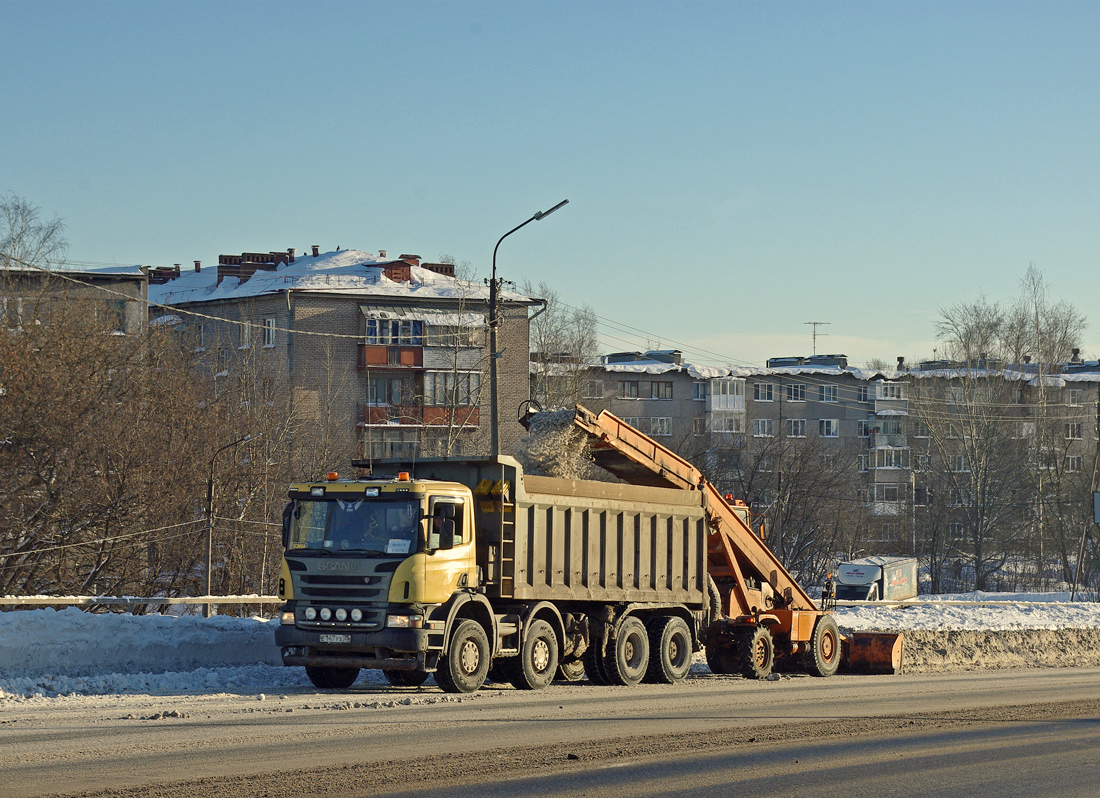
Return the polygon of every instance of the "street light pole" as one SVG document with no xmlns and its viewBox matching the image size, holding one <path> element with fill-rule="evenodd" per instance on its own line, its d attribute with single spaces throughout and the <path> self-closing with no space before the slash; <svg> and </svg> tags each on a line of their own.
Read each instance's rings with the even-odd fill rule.
<svg viewBox="0 0 1100 798">
<path fill-rule="evenodd" d="M 208 600 L 211 595 L 212 583 L 212 545 L 214 521 L 213 510 L 214 486 L 214 466 L 219 453 L 243 443 L 261 437 L 262 433 L 249 434 L 221 447 L 215 451 L 211 459 L 208 477 L 206 511 L 207 523 L 206 558 L 206 594 Z M 204 605 L 203 616 L 209 618 L 211 614 L 209 599 Z"/>
<path fill-rule="evenodd" d="M 490 386 L 490 441 L 491 455 L 496 458 L 500 453 L 498 431 L 498 412 L 497 329 L 499 324 L 498 307 L 500 282 L 497 278 L 496 261 L 497 251 L 502 241 L 507 237 L 533 221 L 539 221 L 567 204 L 568 198 L 546 211 L 536 212 L 533 216 L 510 230 L 500 237 L 493 250 L 492 265 L 492 274 L 489 284 Z"/>
</svg>

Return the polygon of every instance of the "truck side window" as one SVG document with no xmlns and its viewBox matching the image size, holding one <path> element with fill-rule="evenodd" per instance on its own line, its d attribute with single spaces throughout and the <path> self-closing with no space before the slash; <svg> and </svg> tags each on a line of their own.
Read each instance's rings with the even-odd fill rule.
<svg viewBox="0 0 1100 798">
<path fill-rule="evenodd" d="M 444 549 L 450 549 L 464 543 L 462 523 L 463 513 L 463 506 L 460 502 L 437 500 L 434 504 L 429 528 L 428 545 L 429 550 Z"/>
</svg>

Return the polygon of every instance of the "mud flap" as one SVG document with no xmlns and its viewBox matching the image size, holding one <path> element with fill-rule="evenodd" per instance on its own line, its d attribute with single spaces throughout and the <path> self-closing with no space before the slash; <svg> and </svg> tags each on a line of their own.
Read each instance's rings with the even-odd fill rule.
<svg viewBox="0 0 1100 798">
<path fill-rule="evenodd" d="M 895 674 L 901 672 L 903 653 L 903 639 L 901 633 L 871 632 L 856 632 L 842 637 L 842 655 L 840 671 L 844 673 Z"/>
</svg>

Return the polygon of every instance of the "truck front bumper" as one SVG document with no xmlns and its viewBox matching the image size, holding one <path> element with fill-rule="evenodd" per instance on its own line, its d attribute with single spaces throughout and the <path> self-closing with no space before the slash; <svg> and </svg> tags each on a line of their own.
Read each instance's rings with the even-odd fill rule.
<svg viewBox="0 0 1100 798">
<path fill-rule="evenodd" d="M 283 664 L 289 666 L 316 666 L 404 670 L 432 670 L 435 666 L 436 654 L 429 654 L 429 632 L 425 629 L 389 629 L 373 632 L 338 632 L 350 638 L 350 642 L 321 642 L 322 635 L 329 637 L 331 633 L 318 630 L 303 630 L 288 624 L 276 628 L 275 641 L 280 648 Z"/>
</svg>

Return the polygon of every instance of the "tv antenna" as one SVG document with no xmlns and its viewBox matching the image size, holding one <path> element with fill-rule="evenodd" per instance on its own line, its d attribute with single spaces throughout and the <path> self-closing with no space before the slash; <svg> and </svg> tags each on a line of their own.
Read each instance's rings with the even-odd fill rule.
<svg viewBox="0 0 1100 798">
<path fill-rule="evenodd" d="M 813 329 L 812 338 L 813 336 L 813 350 L 812 354 L 816 356 L 816 341 L 819 335 L 823 337 L 828 335 L 825 333 L 818 333 L 817 328 L 819 326 L 823 326 L 831 324 L 830 322 L 816 321 L 812 321 L 808 322 L 804 322 L 803 325 L 812 325 Z"/>
</svg>

